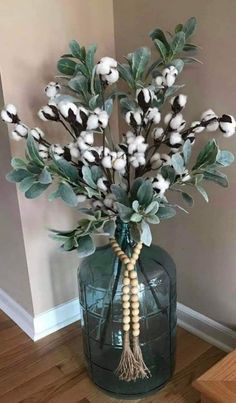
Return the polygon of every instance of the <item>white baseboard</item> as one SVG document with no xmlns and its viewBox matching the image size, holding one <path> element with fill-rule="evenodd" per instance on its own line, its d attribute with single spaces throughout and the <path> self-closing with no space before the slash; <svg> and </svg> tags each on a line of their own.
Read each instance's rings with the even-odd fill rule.
<svg viewBox="0 0 236 403">
<path fill-rule="evenodd" d="M 80 319 L 81 318 L 80 313 L 79 300 L 76 298 L 33 317 L 4 291 L 0 288 L 0 307 L 32 340 L 36 341 L 72 323 Z M 227 352 L 229 352 L 236 348 L 236 332 L 178 302 L 177 309 L 178 325 L 213 345 Z"/>
<path fill-rule="evenodd" d="M 177 303 L 177 311 L 178 325 L 193 334 L 215 346 L 223 350 L 224 351 L 229 352 L 236 348 L 236 332 L 229 328 L 190 308 L 180 303 Z"/>
<path fill-rule="evenodd" d="M 65 303 L 57 306 L 34 317 L 29 314 L 26 310 L 9 296 L 4 290 L 0 289 L 0 309 L 4 311 L 32 340 L 36 341 L 76 321 L 80 319 L 80 311 L 79 300 L 76 298 Z"/>
</svg>

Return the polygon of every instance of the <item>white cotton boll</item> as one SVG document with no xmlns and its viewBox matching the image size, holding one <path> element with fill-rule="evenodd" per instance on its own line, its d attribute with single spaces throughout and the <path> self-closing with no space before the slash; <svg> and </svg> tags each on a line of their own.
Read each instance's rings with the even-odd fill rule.
<svg viewBox="0 0 236 403">
<path fill-rule="evenodd" d="M 223 136 L 226 137 L 230 137 L 235 134 L 236 124 L 236 122 L 233 116 L 231 115 L 224 114 L 220 119 L 219 124 L 220 130 L 224 133 Z"/>
<path fill-rule="evenodd" d="M 39 140 L 45 136 L 44 132 L 39 128 L 37 126 L 36 128 L 32 128 L 30 131 L 30 133 L 34 138 L 34 139 L 38 141 Z"/>
<path fill-rule="evenodd" d="M 90 163 L 95 162 L 95 158 L 96 159 L 92 152 L 88 150 L 87 150 L 83 152 L 83 159 Z"/>
<path fill-rule="evenodd" d="M 16 141 L 20 141 L 22 139 L 22 135 L 21 137 L 14 129 L 11 133 L 11 138 Z"/>
<path fill-rule="evenodd" d="M 108 194 L 103 201 L 104 206 L 108 208 L 113 208 L 114 200 L 114 195 L 112 194 Z"/>
<path fill-rule="evenodd" d="M 181 134 L 177 132 L 173 132 L 170 134 L 170 138 L 169 140 L 170 144 L 174 146 L 174 145 L 179 144 L 183 144 L 183 140 Z"/>
<path fill-rule="evenodd" d="M 155 128 L 152 133 L 152 137 L 154 140 L 158 140 L 158 139 L 162 138 L 162 137 L 164 133 L 164 129 L 159 127 L 160 128 Z"/>
<path fill-rule="evenodd" d="M 93 132 L 83 131 L 80 133 L 80 137 L 84 140 L 84 142 L 90 145 L 93 145 L 94 141 L 94 137 Z"/>
<path fill-rule="evenodd" d="M 179 113 L 173 117 L 170 121 L 170 126 L 173 130 L 177 130 L 178 129 L 182 126 L 183 129 L 183 115 L 180 113 Z"/>
<path fill-rule="evenodd" d="M 84 120 L 82 120 L 86 117 L 87 117 L 89 113 L 88 110 L 87 110 L 83 107 L 79 107 L 76 115 L 76 120 L 79 124 L 83 125 L 84 124 Z M 83 116 L 83 119 L 82 118 Z"/>
<path fill-rule="evenodd" d="M 171 159 L 171 158 L 168 154 L 163 153 L 160 157 L 163 163 L 163 166 L 170 166 L 172 164 Z"/>
<path fill-rule="evenodd" d="M 136 122 L 136 123 L 138 126 L 141 125 L 142 121 L 142 116 L 140 112 L 134 112 L 133 116 Z"/>
<path fill-rule="evenodd" d="M 155 177 L 152 183 L 153 189 L 162 197 L 164 195 L 165 191 L 169 189 L 170 184 L 169 180 L 164 179 L 164 178 L 161 174 L 157 174 L 156 179 Z"/>
<path fill-rule="evenodd" d="M 76 117 L 78 110 L 78 109 L 76 105 L 74 103 L 70 102 L 61 101 L 60 103 L 59 101 L 58 107 L 61 114 L 64 118 L 68 118 L 69 114 L 69 111 L 73 112 L 73 113 Z"/>
<path fill-rule="evenodd" d="M 49 82 L 47 86 L 46 86 L 44 90 L 47 96 L 47 97 L 52 98 L 56 97 L 60 92 L 61 88 L 60 84 L 56 82 Z"/>
<path fill-rule="evenodd" d="M 155 78 L 155 82 L 157 86 L 162 86 L 163 85 L 163 81 L 164 81 L 162 76 L 158 76 Z"/>
<path fill-rule="evenodd" d="M 214 117 L 218 117 L 217 116 L 213 110 L 211 109 L 206 110 L 205 112 L 203 112 L 201 116 L 201 120 L 206 121 L 204 120 L 208 120 Z"/>
<path fill-rule="evenodd" d="M 174 86 L 172 85 L 175 83 L 176 77 L 174 75 L 170 74 L 169 74 L 167 75 L 166 75 L 165 79 L 165 83 L 167 86 L 168 87 Z"/>
<path fill-rule="evenodd" d="M 189 140 L 192 145 L 195 143 L 195 134 L 194 133 L 190 133 L 187 137 L 186 140 Z"/>
<path fill-rule="evenodd" d="M 213 121 L 206 126 L 206 130 L 209 132 L 212 132 L 218 130 L 219 126 L 219 124 L 218 120 L 214 120 L 216 121 Z"/>
<path fill-rule="evenodd" d="M 170 103 L 172 105 L 172 109 L 174 112 L 178 112 L 182 110 L 186 105 L 187 101 L 187 96 L 183 94 L 180 94 L 171 98 Z"/>
<path fill-rule="evenodd" d="M 131 156 L 133 157 L 130 157 L 129 161 L 131 165 L 135 168 L 138 168 L 139 167 L 139 163 L 135 156 Z"/>
<path fill-rule="evenodd" d="M 98 121 L 99 125 L 103 128 L 106 128 L 108 124 L 109 118 L 108 113 L 105 111 L 103 111 L 99 113 L 98 117 Z"/>
<path fill-rule="evenodd" d="M 113 68 L 111 68 L 109 74 L 104 75 L 103 74 L 102 79 L 107 82 L 106 83 L 110 85 L 113 84 L 118 81 L 119 77 L 119 73 L 117 69 Z"/>
<path fill-rule="evenodd" d="M 77 144 L 80 150 L 83 151 L 87 150 L 89 147 L 89 146 L 84 140 L 82 137 L 79 137 L 77 140 Z"/>
<path fill-rule="evenodd" d="M 93 115 L 90 115 L 87 121 L 87 129 L 90 130 L 94 130 L 98 128 L 99 124 L 99 120 L 97 115 L 95 114 L 91 114 Z"/>
<path fill-rule="evenodd" d="M 156 107 L 152 107 L 154 108 L 149 108 L 146 115 L 147 119 L 155 124 L 159 124 L 159 123 L 161 119 L 161 115 L 158 108 Z"/>
<path fill-rule="evenodd" d="M 168 113 L 164 118 L 164 122 L 167 126 L 172 118 L 173 114 L 172 113 Z"/>
<path fill-rule="evenodd" d="M 111 169 L 112 167 L 112 159 L 110 155 L 108 155 L 104 157 L 101 162 L 104 168 L 106 168 Z"/>
<path fill-rule="evenodd" d="M 80 154 L 80 152 L 76 144 L 77 143 L 70 143 L 68 146 L 72 158 L 77 158 L 75 159 L 79 158 Z"/>
<path fill-rule="evenodd" d="M 145 157 L 143 153 L 137 152 L 136 154 L 135 152 L 135 157 L 139 163 L 140 166 L 145 165 L 146 161 Z"/>
<path fill-rule="evenodd" d="M 133 142 L 136 137 L 134 133 L 130 131 L 127 131 L 125 135 L 126 136 L 126 140 L 127 144 L 129 144 Z"/>
<path fill-rule="evenodd" d="M 1 117 L 4 122 L 8 123 L 12 123 L 13 121 L 12 117 L 10 116 L 9 115 L 6 110 L 2 110 L 1 113 Z"/>
<path fill-rule="evenodd" d="M 106 177 L 102 177 L 98 179 L 97 184 L 98 189 L 104 192 L 107 192 L 108 189 L 105 183 L 107 182 L 107 178 Z"/>
<path fill-rule="evenodd" d="M 86 195 L 84 195 L 80 194 L 82 195 L 77 195 L 77 202 L 80 203 L 85 202 L 87 199 Z"/>
<path fill-rule="evenodd" d="M 28 133 L 28 127 L 26 125 L 19 123 L 20 124 L 16 124 L 15 127 L 15 131 L 22 137 L 26 137 Z"/>
<path fill-rule="evenodd" d="M 100 59 L 100 60 L 97 64 L 96 69 L 96 73 L 99 75 L 105 75 L 109 74 L 111 68 L 116 68 L 117 66 L 117 61 L 114 59 L 110 57 L 104 57 Z"/>
<path fill-rule="evenodd" d="M 148 144 L 144 143 L 140 143 L 142 144 L 138 144 L 137 147 L 137 151 L 140 153 L 145 153 L 146 149 L 147 151 Z"/>
<path fill-rule="evenodd" d="M 58 144 L 54 144 L 53 146 L 52 144 L 50 148 L 53 155 L 56 160 L 58 160 L 62 158 L 64 154 L 64 148 L 63 148 Z"/>
<path fill-rule="evenodd" d="M 48 151 L 48 147 L 42 144 L 39 144 L 38 149 L 39 154 L 41 158 L 45 160 L 48 159 L 49 155 Z"/>
<path fill-rule="evenodd" d="M 58 111 L 55 105 L 53 103 L 44 106 L 39 110 L 38 115 L 39 116 L 41 120 L 46 121 L 51 120 L 55 121 L 59 119 Z"/>
<path fill-rule="evenodd" d="M 97 209 L 101 209 L 103 207 L 103 203 L 99 200 L 96 200 L 92 202 L 92 204 L 93 208 L 97 210 Z"/>
<path fill-rule="evenodd" d="M 15 106 L 16 105 L 10 104 L 8 104 L 5 108 L 6 112 L 10 113 L 12 115 L 17 115 L 17 110 Z"/>
<path fill-rule="evenodd" d="M 162 166 L 162 162 L 160 156 L 160 154 L 158 153 L 156 153 L 151 157 L 150 161 L 151 165 L 151 167 L 153 170 L 158 169 Z"/>
<path fill-rule="evenodd" d="M 117 159 L 116 157 L 112 163 L 112 166 L 114 170 L 119 171 L 123 171 L 126 166 L 126 156 L 123 152 L 119 152 L 118 154 L 117 152 Z"/>
<path fill-rule="evenodd" d="M 195 133 L 199 133 L 203 131 L 204 131 L 205 127 L 203 126 L 198 126 L 202 123 L 199 121 L 195 121 L 191 123 L 192 132 Z"/>
<path fill-rule="evenodd" d="M 184 108 L 186 106 L 187 100 L 187 96 L 183 94 L 179 94 L 178 98 L 178 102 L 181 107 Z"/>
</svg>

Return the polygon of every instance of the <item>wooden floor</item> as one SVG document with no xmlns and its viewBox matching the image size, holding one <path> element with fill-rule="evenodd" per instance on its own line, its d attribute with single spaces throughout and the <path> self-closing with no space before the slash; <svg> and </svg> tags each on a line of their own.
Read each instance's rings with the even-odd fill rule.
<svg viewBox="0 0 236 403">
<path fill-rule="evenodd" d="M 97 403 L 126 402 L 126 400 L 117 400 L 109 398 L 96 388 L 89 379 L 84 368 L 82 358 L 82 351 L 79 323 L 73 324 L 37 342 L 32 341 L 4 314 L 0 310 L 0 403 L 13 403 L 17 402 L 32 403 L 43 403 Z M 177 362 L 175 375 L 170 383 L 161 391 L 157 394 L 142 400 L 133 400 L 133 402 L 160 403 L 196 403 L 200 401 L 199 393 L 191 387 L 192 381 L 226 355 L 223 352 L 180 328 L 179 327 L 177 338 Z"/>
</svg>

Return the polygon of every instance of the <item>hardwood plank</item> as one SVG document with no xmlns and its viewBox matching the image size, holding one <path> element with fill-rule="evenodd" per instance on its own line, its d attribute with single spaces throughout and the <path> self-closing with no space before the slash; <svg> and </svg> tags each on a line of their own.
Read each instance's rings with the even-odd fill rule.
<svg viewBox="0 0 236 403">
<path fill-rule="evenodd" d="M 13 322 L 1 314 L 0 319 L 0 346 L 3 340 L 4 350 L 0 354 L 0 403 L 124 403 L 128 400 L 111 398 L 95 387 L 89 378 L 84 367 L 82 356 L 82 346 L 81 333 L 78 323 L 69 326 L 35 343 L 30 340 Z M 191 385 L 192 381 L 224 356 L 223 352 L 185 331 L 179 328 L 177 332 L 177 360 L 175 373 L 168 385 L 157 394 L 140 400 L 133 400 L 134 403 L 200 403 L 200 395 Z M 7 334 L 12 336 L 7 340 Z"/>
</svg>

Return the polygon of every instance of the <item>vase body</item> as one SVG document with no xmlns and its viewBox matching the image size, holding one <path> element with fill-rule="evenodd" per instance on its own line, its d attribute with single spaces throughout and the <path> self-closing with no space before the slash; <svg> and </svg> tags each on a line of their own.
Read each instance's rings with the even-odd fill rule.
<svg viewBox="0 0 236 403">
<path fill-rule="evenodd" d="M 136 264 L 139 283 L 140 321 L 140 343 L 144 360 L 152 375 L 151 378 L 128 382 L 120 380 L 114 372 L 118 366 L 122 351 L 122 264 L 108 244 L 107 246 L 99 247 L 93 255 L 84 259 L 78 271 L 78 280 L 82 319 L 82 330 L 85 361 L 88 372 L 91 378 L 96 385 L 115 397 L 127 399 L 132 398 L 138 398 L 154 392 L 164 386 L 173 373 L 175 360 L 176 319 L 176 272 L 174 262 L 164 250 L 157 246 L 144 247 Z M 129 236 L 127 225 L 120 225 L 116 234 L 116 239 L 128 256 L 132 253 L 132 241 Z"/>
</svg>

